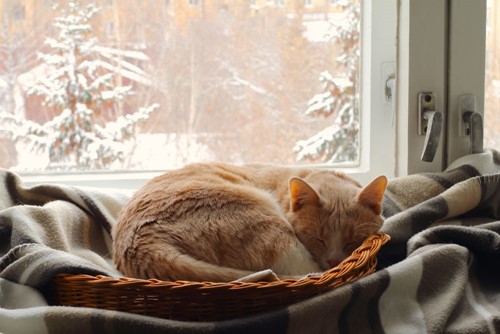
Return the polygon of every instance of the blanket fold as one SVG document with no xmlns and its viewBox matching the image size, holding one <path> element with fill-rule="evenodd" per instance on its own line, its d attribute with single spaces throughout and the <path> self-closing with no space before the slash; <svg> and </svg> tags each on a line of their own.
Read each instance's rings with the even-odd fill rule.
<svg viewBox="0 0 500 334">
<path fill-rule="evenodd" d="M 9 171 L 0 170 L 0 333 L 66 333 L 72 331 L 84 332 L 133 333 L 140 329 L 149 333 L 222 333 L 230 332 L 349 333 L 488 333 L 500 331 L 500 214 L 500 154 L 493 149 L 484 153 L 460 158 L 442 173 L 425 173 L 390 179 L 383 204 L 383 215 L 387 218 L 381 231 L 390 235 L 392 240 L 379 252 L 379 270 L 371 275 L 318 296 L 276 311 L 228 321 L 206 323 L 180 322 L 96 309 L 49 306 L 42 293 L 54 276 L 61 272 L 96 275 L 120 276 L 111 259 L 111 230 L 119 210 L 132 193 L 124 191 L 43 184 L 30 188 L 24 186 L 21 177 Z"/>
</svg>

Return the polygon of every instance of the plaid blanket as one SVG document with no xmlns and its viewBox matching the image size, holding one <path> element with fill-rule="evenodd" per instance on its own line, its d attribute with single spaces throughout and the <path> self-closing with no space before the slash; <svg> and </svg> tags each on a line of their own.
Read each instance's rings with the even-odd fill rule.
<svg viewBox="0 0 500 334">
<path fill-rule="evenodd" d="M 227 321 L 209 323 L 179 322 L 99 309 L 50 306 L 47 301 L 47 286 L 55 274 L 62 272 L 119 276 L 110 258 L 110 229 L 120 208 L 131 194 L 119 191 L 45 184 L 27 188 L 18 176 L 6 170 L 0 170 L 0 333 L 133 333 L 137 332 L 160 333 L 268 333 L 423 333 L 492 333 L 500 329 L 500 153 L 491 151 L 462 158 L 442 173 L 413 175 L 390 180 L 384 202 L 384 214 L 387 218 L 382 230 L 393 238 L 379 253 L 379 270 L 373 274 L 321 295 L 273 312 Z"/>
</svg>

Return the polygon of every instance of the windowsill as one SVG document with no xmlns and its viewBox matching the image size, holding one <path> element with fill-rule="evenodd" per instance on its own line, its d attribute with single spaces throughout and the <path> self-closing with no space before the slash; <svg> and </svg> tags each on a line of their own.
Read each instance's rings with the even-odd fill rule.
<svg viewBox="0 0 500 334">
<path fill-rule="evenodd" d="M 41 184 L 62 184 L 66 185 L 99 188 L 103 188 L 126 189 L 131 190 L 138 189 L 153 178 L 164 173 L 164 170 L 152 170 L 150 171 L 102 171 L 75 173 L 71 173 L 59 172 L 38 174 L 30 173 L 18 173 L 25 186 L 29 187 Z M 331 168 L 345 173 L 362 183 L 366 183 L 365 177 L 367 169 L 363 167 L 351 167 L 339 165 L 308 165 L 303 167 Z"/>
<path fill-rule="evenodd" d="M 105 171 L 100 171 L 98 172 L 72 173 L 52 173 L 36 174 L 20 173 L 21 179 L 26 186 L 32 186 L 45 183 L 70 185 L 75 186 L 80 186 L 102 188 L 129 189 L 138 189 L 151 179 L 163 173 L 165 171 L 129 171 L 125 172 Z"/>
</svg>

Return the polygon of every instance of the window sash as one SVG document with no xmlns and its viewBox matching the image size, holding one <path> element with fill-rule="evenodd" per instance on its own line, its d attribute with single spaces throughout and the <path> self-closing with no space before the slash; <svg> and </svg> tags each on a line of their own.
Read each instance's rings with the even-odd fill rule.
<svg viewBox="0 0 500 334">
<path fill-rule="evenodd" d="M 439 172 L 459 157 L 468 154 L 470 146 L 469 138 L 459 135 L 460 118 L 458 105 L 459 97 L 463 94 L 474 94 L 477 99 L 477 110 L 482 112 L 484 108 L 484 97 L 486 0 L 471 1 L 463 0 L 403 0 L 398 3 L 398 62 L 397 109 L 397 168 L 396 175 L 400 176 L 420 172 Z M 425 137 L 418 134 L 418 93 L 431 90 L 436 96 L 436 110 L 444 112 L 444 125 L 435 159 L 431 163 L 420 161 Z"/>
</svg>

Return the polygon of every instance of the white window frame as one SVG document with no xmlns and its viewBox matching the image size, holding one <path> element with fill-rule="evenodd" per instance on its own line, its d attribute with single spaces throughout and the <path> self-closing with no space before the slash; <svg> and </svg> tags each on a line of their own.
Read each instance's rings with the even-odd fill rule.
<svg viewBox="0 0 500 334">
<path fill-rule="evenodd" d="M 361 32 L 362 36 L 361 55 L 361 82 L 360 157 L 360 163 L 358 167 L 352 168 L 334 168 L 345 172 L 362 183 L 365 184 L 378 175 L 383 174 L 390 178 L 395 176 L 396 159 L 395 150 L 395 136 L 396 130 L 393 122 L 394 105 L 386 100 L 386 87 L 388 75 L 396 73 L 396 33 L 397 21 L 396 0 L 378 0 L 376 1 L 362 1 L 362 9 Z"/>
</svg>

